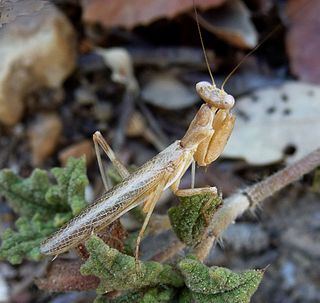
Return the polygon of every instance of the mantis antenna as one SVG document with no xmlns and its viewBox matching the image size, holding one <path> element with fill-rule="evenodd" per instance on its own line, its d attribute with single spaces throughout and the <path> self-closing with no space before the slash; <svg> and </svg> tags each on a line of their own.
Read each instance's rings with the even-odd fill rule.
<svg viewBox="0 0 320 303">
<path fill-rule="evenodd" d="M 242 64 L 249 56 L 253 53 L 276 32 L 283 26 L 279 23 L 275 28 L 264 37 L 252 50 L 248 52 L 232 70 L 228 75 L 223 82 L 221 86 L 221 90 L 223 91 L 225 85 L 230 78 Z M 206 52 L 203 41 L 200 25 L 198 18 L 198 13 L 195 4 L 195 0 L 193 0 L 193 4 L 194 8 L 196 21 L 199 34 L 202 48 L 203 50 L 206 63 L 209 73 L 214 87 L 215 85 L 216 87 L 210 68 Z M 303 9 L 308 4 L 309 0 L 307 0 L 302 6 Z M 293 13 L 289 15 L 295 15 L 296 11 Z M 301 12 L 301 7 L 300 10 Z"/>
<path fill-rule="evenodd" d="M 232 70 L 228 75 L 223 82 L 221 86 L 221 90 L 224 90 L 224 87 L 227 82 L 230 78 L 242 64 L 250 55 L 254 52 L 266 41 L 277 31 L 283 26 L 280 24 L 278 24 L 275 28 L 264 37 L 254 48 L 243 57 L 240 61 Z"/>
<path fill-rule="evenodd" d="M 204 55 L 205 60 L 210 77 L 212 81 L 212 85 L 215 87 L 216 86 L 215 83 L 210 67 L 205 48 L 203 40 L 200 26 L 198 18 L 198 13 L 195 4 L 195 0 L 193 0 L 193 4 L 195 15 L 197 26 L 198 31 L 202 48 Z"/>
</svg>

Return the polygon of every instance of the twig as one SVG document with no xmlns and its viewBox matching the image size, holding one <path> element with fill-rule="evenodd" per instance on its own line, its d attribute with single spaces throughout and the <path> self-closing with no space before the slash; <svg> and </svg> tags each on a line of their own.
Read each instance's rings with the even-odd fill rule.
<svg viewBox="0 0 320 303">
<path fill-rule="evenodd" d="M 183 249 L 185 248 L 185 244 L 178 240 L 177 240 L 173 242 L 162 251 L 154 256 L 152 258 L 153 261 L 156 261 L 162 263 L 172 258 L 173 257 Z"/>
<path fill-rule="evenodd" d="M 286 186 L 302 177 L 304 174 L 308 173 L 320 165 L 320 149 L 317 149 L 294 164 L 290 165 L 262 181 L 250 186 L 226 199 L 223 206 L 216 212 L 204 234 L 200 244 L 195 248 L 194 253 L 200 260 L 204 261 L 208 255 L 217 238 L 221 236 L 222 232 L 231 224 L 235 221 L 237 217 L 243 214 L 248 208 L 255 207 L 261 202 Z"/>
<path fill-rule="evenodd" d="M 146 106 L 142 102 L 138 102 L 138 105 L 142 113 L 146 119 L 150 126 L 153 131 L 158 138 L 159 144 L 158 148 L 162 151 L 165 147 L 169 145 L 169 141 L 165 134 L 164 133 L 153 115 Z"/>
<path fill-rule="evenodd" d="M 134 109 L 135 105 L 135 94 L 130 90 L 126 90 L 126 91 L 123 98 L 120 115 L 119 122 L 116 131 L 115 135 L 114 142 L 115 149 L 120 150 L 123 145 L 125 138 L 125 131 L 127 127 L 128 121 Z"/>
<path fill-rule="evenodd" d="M 161 68 L 175 66 L 186 66 L 197 69 L 202 69 L 206 68 L 203 52 L 201 48 L 181 47 L 136 47 L 132 48 L 128 48 L 134 64 L 139 66 L 144 65 L 152 66 L 156 66 Z M 213 62 L 215 58 L 215 54 L 212 50 L 208 50 L 207 52 L 211 62 Z"/>
</svg>

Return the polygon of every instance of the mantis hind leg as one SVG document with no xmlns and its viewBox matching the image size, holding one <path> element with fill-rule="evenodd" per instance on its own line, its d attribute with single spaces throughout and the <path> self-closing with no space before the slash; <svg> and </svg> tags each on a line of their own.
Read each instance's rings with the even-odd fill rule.
<svg viewBox="0 0 320 303">
<path fill-rule="evenodd" d="M 147 200 L 145 203 L 144 211 L 147 211 L 147 213 L 144 221 L 137 238 L 136 243 L 135 252 L 136 268 L 138 269 L 139 264 L 138 266 L 139 250 L 140 244 L 143 237 L 143 235 L 148 224 L 155 206 L 157 201 L 158 201 L 168 181 L 169 175 L 165 175 L 164 177 L 155 188 L 148 196 Z"/>
<path fill-rule="evenodd" d="M 129 172 L 119 159 L 117 157 L 110 146 L 99 131 L 96 131 L 93 135 L 93 140 L 97 159 L 101 176 L 102 178 L 105 189 L 108 190 L 110 186 L 108 184 L 107 177 L 104 170 L 101 158 L 101 154 L 99 149 L 99 145 L 105 153 L 109 158 L 117 171 L 122 178 L 128 177 L 130 174 Z"/>
</svg>

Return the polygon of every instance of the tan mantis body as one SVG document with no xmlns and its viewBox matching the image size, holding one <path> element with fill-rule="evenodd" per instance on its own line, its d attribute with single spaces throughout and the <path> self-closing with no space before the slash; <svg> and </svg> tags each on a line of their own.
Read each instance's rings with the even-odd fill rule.
<svg viewBox="0 0 320 303">
<path fill-rule="evenodd" d="M 49 255 L 57 255 L 75 247 L 90 237 L 91 233 L 96 233 L 111 223 L 123 214 L 139 204 L 144 203 L 144 211 L 148 213 L 137 240 L 136 258 L 141 239 L 155 205 L 164 190 L 170 187 L 177 196 L 189 196 L 201 192 L 207 192 L 216 193 L 216 189 L 211 187 L 194 189 L 178 189 L 180 180 L 193 161 L 202 166 L 208 165 L 220 155 L 232 131 L 235 118 L 228 112 L 234 106 L 234 100 L 232 96 L 219 89 L 207 82 L 199 82 L 195 88 L 206 103 L 202 105 L 190 125 L 184 137 L 180 140 L 176 141 L 130 175 L 123 165 L 117 160 L 108 144 L 104 140 L 99 132 L 94 133 L 94 142 L 99 144 L 109 156 L 113 163 L 117 167 L 120 174 L 124 179 L 121 183 L 109 190 L 64 226 L 42 243 L 40 247 L 41 253 Z"/>
<path fill-rule="evenodd" d="M 180 180 L 190 165 L 195 162 L 201 166 L 207 166 L 219 157 L 225 146 L 234 126 L 235 117 L 229 113 L 234 104 L 234 98 L 223 90 L 216 87 L 209 65 L 202 38 L 195 5 L 194 6 L 200 39 L 209 73 L 212 80 L 212 84 L 203 81 L 196 84 L 196 90 L 204 102 L 192 121 L 185 135 L 181 140 L 177 140 L 160 153 L 140 167 L 131 175 L 117 158 L 108 144 L 103 138 L 100 132 L 96 132 L 93 136 L 99 166 L 106 192 L 92 204 L 43 242 L 40 246 L 41 253 L 49 255 L 57 255 L 77 246 L 90 237 L 91 234 L 98 232 L 137 205 L 144 203 L 143 211 L 147 213 L 146 217 L 137 239 L 135 256 L 138 260 L 139 245 L 156 203 L 159 199 L 163 191 L 170 187 L 177 196 L 191 196 L 202 192 L 217 193 L 216 187 L 179 189 Z M 121 183 L 109 190 L 101 161 L 98 145 L 104 150 L 123 179 Z"/>
</svg>

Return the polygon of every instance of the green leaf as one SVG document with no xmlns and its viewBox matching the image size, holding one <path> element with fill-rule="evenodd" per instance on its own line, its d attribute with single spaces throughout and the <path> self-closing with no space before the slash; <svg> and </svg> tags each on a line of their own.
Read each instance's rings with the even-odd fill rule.
<svg viewBox="0 0 320 303">
<path fill-rule="evenodd" d="M 157 287 L 159 288 L 153 288 L 148 290 L 144 295 L 141 301 L 139 302 L 144 303 L 159 303 L 172 302 L 173 297 L 175 293 L 174 289 L 172 288 L 163 288 Z"/>
<path fill-rule="evenodd" d="M 17 231 L 13 231 L 12 229 L 8 229 L 3 233 L 2 238 L 2 245 L 0 251 L 0 256 L 6 259 L 13 264 L 20 264 L 24 258 L 31 260 L 37 261 L 41 259 L 41 254 L 39 248 L 40 244 L 43 239 L 51 234 L 55 229 L 51 221 L 44 223 L 39 217 L 39 213 L 30 220 L 24 217 L 19 218 L 15 223 Z"/>
<path fill-rule="evenodd" d="M 85 187 L 88 182 L 86 175 L 85 158 L 81 159 L 70 159 L 65 168 L 56 168 L 52 169 L 53 175 L 57 178 L 57 183 L 50 182 L 48 172 L 39 169 L 35 169 L 29 178 L 23 179 L 15 175 L 12 171 L 5 169 L 0 172 L 0 193 L 5 196 L 9 204 L 20 217 L 15 223 L 16 230 L 7 229 L 2 236 L 2 244 L 0 248 L 0 258 L 4 258 L 15 265 L 21 263 L 24 258 L 36 261 L 40 259 L 39 244 L 47 237 L 59 227 L 68 221 L 86 205 L 84 198 L 84 193 Z"/>
<path fill-rule="evenodd" d="M 94 302 L 95 303 L 161 303 L 172 302 L 173 297 L 176 291 L 172 288 L 164 287 L 156 287 L 139 291 L 127 292 L 116 298 L 110 299 L 105 296 L 98 296 Z"/>
<path fill-rule="evenodd" d="M 80 159 L 70 158 L 65 168 L 60 168 L 56 167 L 51 170 L 56 179 L 58 184 L 50 187 L 46 194 L 45 198 L 48 202 L 52 204 L 64 206 L 68 206 L 71 208 L 73 215 L 77 215 L 86 205 L 84 197 L 85 186 L 89 183 L 85 173 L 86 169 L 84 157 Z"/>
<path fill-rule="evenodd" d="M 46 171 L 38 169 L 34 170 L 29 178 L 23 179 L 15 175 L 10 169 L 3 169 L 0 173 L 0 192 L 7 200 L 12 209 L 18 214 L 25 217 L 30 218 L 37 212 L 46 217 L 53 211 L 55 211 L 55 206 L 47 203 L 44 198 L 50 186 L 48 175 Z"/>
<path fill-rule="evenodd" d="M 112 166 L 109 168 L 108 168 L 107 172 L 107 176 L 108 176 L 113 186 L 114 186 L 120 183 L 123 179 L 119 174 L 116 169 Z"/>
<path fill-rule="evenodd" d="M 84 265 L 81 266 L 80 272 L 84 275 L 94 275 L 100 278 L 100 283 L 96 293 L 105 293 L 114 290 L 128 290 L 137 289 L 164 284 L 178 287 L 183 285 L 183 281 L 180 274 L 174 270 L 171 266 L 149 261 L 147 262 L 138 261 L 138 269 L 136 266 L 135 259 L 132 257 L 121 253 L 105 244 L 101 239 L 96 236 L 92 236 L 86 243 L 86 247 L 91 255 Z"/>
<path fill-rule="evenodd" d="M 193 246 L 199 242 L 205 229 L 208 225 L 211 218 L 218 208 L 222 205 L 223 201 L 221 197 L 219 196 L 206 193 L 207 194 L 196 195 L 189 197 L 179 197 L 180 201 L 179 205 L 175 207 L 170 208 L 168 212 L 172 227 L 174 231 L 180 240 L 187 245 Z"/>
<path fill-rule="evenodd" d="M 123 294 L 116 298 L 112 299 L 111 299 L 104 295 L 98 295 L 96 299 L 95 298 L 94 303 L 136 303 L 141 302 L 141 300 L 143 297 L 143 292 L 141 291 L 133 291 L 131 292 L 127 292 Z"/>
<path fill-rule="evenodd" d="M 179 262 L 178 267 L 184 277 L 186 285 L 192 293 L 192 297 L 196 302 L 203 303 L 211 302 L 220 303 L 230 302 L 235 303 L 243 303 L 250 302 L 251 297 L 258 287 L 263 276 L 264 270 L 250 270 L 239 273 L 236 273 L 226 268 L 218 267 L 212 267 L 210 268 L 193 258 L 185 258 Z"/>
<path fill-rule="evenodd" d="M 191 303 L 193 302 L 192 293 L 188 288 L 184 288 L 180 293 L 178 301 L 178 303 Z"/>
</svg>

